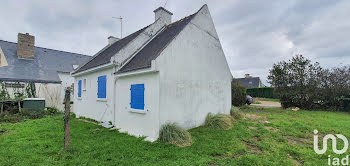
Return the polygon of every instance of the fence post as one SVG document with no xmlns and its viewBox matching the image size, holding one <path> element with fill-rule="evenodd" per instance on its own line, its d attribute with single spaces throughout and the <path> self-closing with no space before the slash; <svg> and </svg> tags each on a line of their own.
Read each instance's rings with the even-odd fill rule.
<svg viewBox="0 0 350 166">
<path fill-rule="evenodd" d="M 65 133 L 64 138 L 64 148 L 67 149 L 69 148 L 70 140 L 70 89 L 68 86 L 65 90 L 65 95 L 64 102 L 65 106 L 64 121 L 64 129 Z"/>
</svg>

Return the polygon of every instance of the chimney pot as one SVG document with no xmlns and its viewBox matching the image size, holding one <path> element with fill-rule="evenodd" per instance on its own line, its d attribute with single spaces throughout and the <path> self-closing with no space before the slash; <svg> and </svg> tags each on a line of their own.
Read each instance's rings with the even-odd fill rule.
<svg viewBox="0 0 350 166">
<path fill-rule="evenodd" d="M 172 13 L 164 8 L 162 7 L 157 8 L 155 11 L 154 9 L 155 17 L 155 21 L 158 21 L 156 20 L 161 19 L 164 23 L 168 25 L 169 24 L 171 23 L 171 18 L 173 14 L 174 13 Z"/>
<path fill-rule="evenodd" d="M 115 42 L 121 40 L 118 38 L 113 36 L 109 36 L 108 39 L 108 44 L 113 44 Z"/>
<path fill-rule="evenodd" d="M 250 74 L 245 74 L 245 78 L 250 78 L 251 77 Z"/>
<path fill-rule="evenodd" d="M 33 59 L 34 57 L 34 53 L 35 37 L 30 35 L 29 34 L 29 33 L 24 34 L 20 33 L 18 33 L 17 51 L 17 54 L 18 58 L 28 58 Z"/>
</svg>

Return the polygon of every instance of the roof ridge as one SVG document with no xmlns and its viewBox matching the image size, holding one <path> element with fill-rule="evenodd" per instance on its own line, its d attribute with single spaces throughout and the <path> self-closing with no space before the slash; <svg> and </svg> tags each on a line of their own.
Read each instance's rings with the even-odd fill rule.
<svg viewBox="0 0 350 166">
<path fill-rule="evenodd" d="M 122 73 L 126 72 L 143 68 L 146 66 L 132 67 L 128 69 L 127 65 L 131 63 L 132 63 L 132 59 L 133 59 L 138 56 L 139 53 L 143 50 L 149 48 L 146 48 L 148 44 L 154 42 L 154 40 L 158 40 L 157 38 L 164 33 L 168 33 L 167 30 L 173 28 L 173 26 L 177 26 L 177 24 L 182 24 L 180 23 L 184 22 L 184 24 L 176 34 L 173 35 L 175 36 L 170 37 L 168 41 L 162 46 L 159 47 L 161 47 L 155 54 L 154 52 L 154 57 L 157 58 L 166 47 L 176 38 L 189 23 L 198 13 L 205 5 L 196 12 L 192 14 L 182 18 L 168 25 L 166 25 L 166 28 L 156 36 L 143 48 L 133 57 L 132 57 L 130 61 L 127 62 L 121 69 L 116 72 L 118 73 Z"/>
<path fill-rule="evenodd" d="M 84 67 L 84 66 L 88 64 L 96 58 L 102 53 L 106 50 L 118 43 L 119 43 L 124 40 L 125 40 L 129 37 L 140 32 L 140 33 L 145 30 L 145 29 L 153 24 L 154 23 L 150 24 L 130 34 L 111 44 L 107 45 L 96 53 L 96 54 L 93 55 L 91 59 L 82 65 L 80 65 L 77 69 L 72 72 L 74 74 L 84 71 L 88 70 L 89 69 L 85 69 L 81 71 L 79 71 L 79 70 Z M 94 68 L 102 65 L 97 65 L 99 66 L 91 67 Z M 136 38 L 138 36 L 137 34 Z M 118 53 L 120 51 L 119 49 Z"/>
<path fill-rule="evenodd" d="M 44 49 L 49 50 L 61 52 L 70 53 L 71 54 L 75 54 L 83 56 L 90 56 L 88 55 L 77 53 L 66 51 L 53 49 L 51 48 L 47 48 L 39 46 L 33 46 L 36 48 Z M 0 39 L 0 41 L 7 42 L 7 43 L 16 44 L 16 45 L 19 43 L 16 42 L 8 41 Z"/>
</svg>

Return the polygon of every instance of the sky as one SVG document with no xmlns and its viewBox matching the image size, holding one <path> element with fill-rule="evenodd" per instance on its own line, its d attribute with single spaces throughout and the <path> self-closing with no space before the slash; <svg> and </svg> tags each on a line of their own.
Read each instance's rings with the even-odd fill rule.
<svg viewBox="0 0 350 166">
<path fill-rule="evenodd" d="M 1 0 L 0 11 L 0 39 L 8 41 L 17 42 L 17 33 L 28 33 L 35 36 L 35 45 L 42 47 L 90 55 L 94 55 L 108 43 L 107 37 L 112 35 L 120 38 L 120 21 L 111 17 L 123 17 L 123 33 L 124 37 L 154 22 L 154 15 L 153 10 L 162 6 L 173 13 L 173 22 L 197 11 L 202 5 L 207 4 L 211 14 L 233 77 L 239 78 L 248 73 L 254 76 L 260 77 L 263 83 L 267 84 L 267 76 L 273 64 L 283 60 L 287 60 L 297 54 L 301 54 L 315 62 L 319 62 L 325 69 L 350 64 L 350 1 L 346 0 L 234 0 L 227 1 L 221 0 L 151 0 L 147 1 L 143 0 L 57 0 L 53 1 L 43 0 Z"/>
</svg>

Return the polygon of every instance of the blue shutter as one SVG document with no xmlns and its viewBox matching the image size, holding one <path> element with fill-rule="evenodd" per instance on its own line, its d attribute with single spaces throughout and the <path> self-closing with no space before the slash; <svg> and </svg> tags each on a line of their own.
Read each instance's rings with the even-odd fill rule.
<svg viewBox="0 0 350 166">
<path fill-rule="evenodd" d="M 98 89 L 97 94 L 98 98 L 106 98 L 106 75 L 102 76 L 99 76 L 98 79 Z"/>
<path fill-rule="evenodd" d="M 134 109 L 137 109 L 144 110 L 144 90 L 145 92 L 144 84 L 134 84 L 132 85 L 131 86 L 131 90 L 130 88 L 131 94 L 131 98 L 130 107 Z"/>
<path fill-rule="evenodd" d="M 78 97 L 81 97 L 82 85 L 82 80 L 79 80 L 78 83 Z"/>
</svg>

